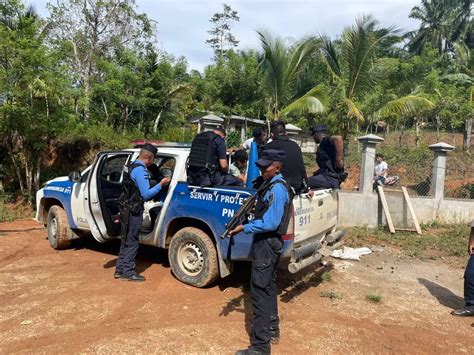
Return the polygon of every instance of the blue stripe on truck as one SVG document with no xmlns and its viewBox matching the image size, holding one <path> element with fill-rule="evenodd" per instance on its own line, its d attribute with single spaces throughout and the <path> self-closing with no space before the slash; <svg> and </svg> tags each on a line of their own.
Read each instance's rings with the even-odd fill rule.
<svg viewBox="0 0 474 355">
<path fill-rule="evenodd" d="M 56 199 L 60 201 L 65 211 L 67 216 L 68 222 L 70 228 L 77 228 L 77 226 L 72 215 L 71 200 L 71 195 L 74 183 L 69 180 L 63 181 L 52 181 L 47 184 L 43 189 L 45 199 L 46 198 L 51 198 Z"/>
</svg>

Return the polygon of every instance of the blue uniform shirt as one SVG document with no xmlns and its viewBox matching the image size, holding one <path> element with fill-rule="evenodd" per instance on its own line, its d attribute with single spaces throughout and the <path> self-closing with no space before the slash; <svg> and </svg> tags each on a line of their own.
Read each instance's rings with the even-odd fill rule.
<svg viewBox="0 0 474 355">
<path fill-rule="evenodd" d="M 134 163 L 142 165 L 132 170 L 130 176 L 132 180 L 138 188 L 143 199 L 147 201 L 151 199 L 161 190 L 161 186 L 159 183 L 153 187 L 150 187 L 149 179 L 150 180 L 148 171 L 145 165 L 141 160 L 137 159 Z"/>
<path fill-rule="evenodd" d="M 215 138 L 212 143 L 213 148 L 215 151 L 218 159 L 222 159 L 226 160 L 227 158 L 226 146 L 224 138 L 220 137 Z"/>
<path fill-rule="evenodd" d="M 263 198 L 264 201 L 271 201 L 271 204 L 261 219 L 253 220 L 243 226 L 245 233 L 258 233 L 274 231 L 277 229 L 281 222 L 284 212 L 284 207 L 288 201 L 289 196 L 286 187 L 279 183 L 274 185 L 270 190 L 268 190 Z M 280 173 L 271 179 L 271 182 L 283 179 L 282 175 Z"/>
</svg>

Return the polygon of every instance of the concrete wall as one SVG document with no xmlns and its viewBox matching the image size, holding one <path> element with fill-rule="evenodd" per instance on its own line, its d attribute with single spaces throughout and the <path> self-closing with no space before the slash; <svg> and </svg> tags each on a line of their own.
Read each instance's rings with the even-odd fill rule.
<svg viewBox="0 0 474 355">
<path fill-rule="evenodd" d="M 378 193 L 372 192 L 373 158 L 376 144 L 380 143 L 383 139 L 373 135 L 368 135 L 358 139 L 364 146 L 361 167 L 361 175 L 358 192 L 338 191 L 339 206 L 338 213 L 338 223 L 343 226 L 366 226 L 373 227 L 386 224 L 385 215 Z M 426 223 L 436 221 L 443 223 L 469 223 L 474 217 L 474 199 L 460 199 L 444 198 L 444 184 L 446 159 L 449 159 L 448 152 L 455 148 L 443 143 L 438 143 L 429 147 L 434 152 L 432 197 L 409 196 L 419 223 Z M 391 217 L 396 228 L 413 227 L 413 222 L 406 203 L 401 192 L 386 192 L 385 194 Z"/>
<path fill-rule="evenodd" d="M 364 194 L 359 192 L 339 191 L 338 196 L 339 201 L 338 220 L 339 224 L 345 226 L 366 226 L 373 227 L 386 224 L 385 215 L 379 198 L 377 193 Z M 419 223 L 427 223 L 435 221 L 443 223 L 469 223 L 474 217 L 474 200 L 460 199 L 437 199 L 426 197 L 409 196 Z M 402 193 L 386 192 L 385 194 L 394 225 L 401 228 L 414 226 L 406 203 L 403 197 Z"/>
</svg>

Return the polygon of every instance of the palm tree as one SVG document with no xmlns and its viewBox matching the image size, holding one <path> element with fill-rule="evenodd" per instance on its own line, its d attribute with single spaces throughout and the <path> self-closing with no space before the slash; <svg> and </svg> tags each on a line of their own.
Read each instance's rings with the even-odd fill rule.
<svg viewBox="0 0 474 355">
<path fill-rule="evenodd" d="M 409 39 L 408 47 L 409 51 L 418 55 L 429 42 L 437 49 L 439 54 L 442 54 L 453 50 L 453 44 L 461 39 L 466 37 L 470 23 L 471 13 L 471 0 L 454 0 L 450 1 L 442 0 L 422 0 L 420 6 L 413 7 L 410 13 L 409 17 L 420 20 L 421 22 L 419 30 L 410 32 L 406 35 Z"/>
<path fill-rule="evenodd" d="M 303 95 L 292 95 L 289 89 L 290 84 L 300 70 L 302 70 L 307 63 L 317 50 L 317 41 L 313 38 L 309 38 L 302 41 L 291 47 L 287 47 L 282 38 L 273 36 L 268 31 L 257 31 L 261 42 L 264 54 L 260 65 L 264 75 L 264 83 L 265 89 L 268 95 L 268 116 L 269 120 L 274 120 L 291 113 L 307 112 L 316 113 L 323 111 L 327 98 L 322 88 L 318 86 L 311 89 Z"/>
<path fill-rule="evenodd" d="M 331 80 L 339 92 L 340 101 L 337 105 L 339 117 L 335 117 L 342 125 L 344 138 L 348 136 L 351 121 L 355 121 L 356 126 L 365 119 L 361 106 L 363 99 L 373 92 L 377 82 L 377 77 L 374 66 L 378 49 L 383 46 L 385 41 L 391 41 L 398 30 L 393 27 L 378 27 L 378 22 L 371 16 L 362 16 L 356 20 L 355 25 L 345 29 L 340 43 L 331 40 L 326 36 L 321 37 L 322 46 L 321 50 L 327 65 Z M 415 112 L 430 107 L 430 101 L 414 96 L 406 96 L 395 100 L 390 104 L 382 106 L 369 114 L 382 113 L 400 113 Z M 383 104 L 387 104 L 388 98 Z"/>
</svg>

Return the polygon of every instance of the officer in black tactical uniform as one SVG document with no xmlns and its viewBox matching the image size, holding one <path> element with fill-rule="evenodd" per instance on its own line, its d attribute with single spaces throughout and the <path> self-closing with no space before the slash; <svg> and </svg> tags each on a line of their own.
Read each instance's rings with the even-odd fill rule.
<svg viewBox="0 0 474 355">
<path fill-rule="evenodd" d="M 281 172 L 284 178 L 291 186 L 296 194 L 308 191 L 307 184 L 307 176 L 303 160 L 303 157 L 301 149 L 297 143 L 289 139 L 285 126 L 285 122 L 281 121 L 277 121 L 271 124 L 270 131 L 273 140 L 265 145 L 264 150 L 269 149 L 283 150 L 286 154 L 285 160 L 283 163 L 283 167 Z"/>
<path fill-rule="evenodd" d="M 227 186 L 243 186 L 243 182 L 233 175 L 229 174 L 229 167 L 227 159 L 226 146 L 224 139 L 226 135 L 225 129 L 221 126 L 217 126 L 213 131 L 202 132 L 195 137 L 192 143 L 188 161 L 188 166 L 187 170 L 188 182 L 192 185 L 207 187 L 208 186 L 222 185 Z"/>
<path fill-rule="evenodd" d="M 313 189 L 331 189 L 329 188 L 339 189 L 341 184 L 347 177 L 347 173 L 344 172 L 343 151 L 343 141 L 342 137 L 337 135 L 329 136 L 327 134 L 327 127 L 324 125 L 317 125 L 311 129 L 310 133 L 316 143 L 319 144 L 316 154 L 316 161 L 320 169 L 314 173 L 314 175 L 308 178 L 308 186 Z"/>
<path fill-rule="evenodd" d="M 256 164 L 260 169 L 261 175 L 257 180 L 258 187 L 257 192 L 257 200 L 255 208 L 255 219 L 244 225 L 239 225 L 228 232 L 231 236 L 241 232 L 254 233 L 252 252 L 251 289 L 253 313 L 253 323 L 251 345 L 248 349 L 236 351 L 237 355 L 270 354 L 270 343 L 279 338 L 279 325 L 277 301 L 277 288 L 276 283 L 278 262 L 283 246 L 282 236 L 286 233 L 291 215 L 292 203 L 290 196 L 289 186 L 280 174 L 285 158 L 285 152 L 281 150 L 265 149 Z"/>
<path fill-rule="evenodd" d="M 151 199 L 158 194 L 162 187 L 170 183 L 170 178 L 166 177 L 153 187 L 150 187 L 150 179 L 147 167 L 153 163 L 157 152 L 157 148 L 150 144 L 146 144 L 141 147 L 138 159 L 134 162 L 129 164 L 124 167 L 124 175 L 123 179 L 124 191 L 119 200 L 120 210 L 120 218 L 122 226 L 122 242 L 116 265 L 115 278 L 130 281 L 145 281 L 144 277 L 136 273 L 135 268 L 135 258 L 137 254 L 139 245 L 139 235 L 142 222 L 144 207 L 144 202 Z"/>
</svg>

